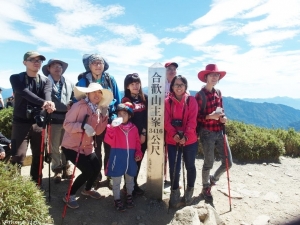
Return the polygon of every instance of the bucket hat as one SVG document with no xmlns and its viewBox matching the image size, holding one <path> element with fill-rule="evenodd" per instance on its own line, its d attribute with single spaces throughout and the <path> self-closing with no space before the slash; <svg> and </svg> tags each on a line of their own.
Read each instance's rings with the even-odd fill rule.
<svg viewBox="0 0 300 225">
<path fill-rule="evenodd" d="M 206 81 L 205 76 L 210 73 L 219 73 L 220 75 L 219 80 L 223 78 L 226 74 L 226 72 L 224 71 L 219 71 L 219 70 L 216 64 L 208 64 L 206 67 L 206 69 L 199 72 L 198 75 L 199 80 L 200 80 L 205 83 L 206 83 Z"/>
<path fill-rule="evenodd" d="M 109 106 L 109 105 L 113 99 L 113 94 L 110 90 L 106 89 L 103 88 L 100 84 L 96 83 L 90 83 L 88 87 L 79 87 L 75 86 L 74 91 L 74 95 L 77 100 L 79 100 L 86 97 L 86 94 L 89 93 L 100 90 L 102 91 L 102 98 L 98 105 L 101 106 Z"/>
<path fill-rule="evenodd" d="M 69 65 L 65 62 L 57 59 L 50 59 L 47 64 L 42 67 L 42 71 L 44 75 L 48 76 L 49 74 L 48 66 L 49 66 L 54 63 L 58 63 L 62 65 L 62 75 L 65 72 L 68 66 Z"/>
</svg>

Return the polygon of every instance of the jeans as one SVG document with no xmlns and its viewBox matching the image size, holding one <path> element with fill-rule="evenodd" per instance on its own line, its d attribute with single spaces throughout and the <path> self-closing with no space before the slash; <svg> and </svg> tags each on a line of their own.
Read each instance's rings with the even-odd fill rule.
<svg viewBox="0 0 300 225">
<path fill-rule="evenodd" d="M 213 181 L 218 181 L 220 177 L 226 170 L 226 159 L 224 151 L 224 139 L 223 132 L 221 131 L 216 132 L 207 130 L 208 129 L 201 128 L 200 131 L 200 140 L 202 144 L 204 156 L 204 162 L 202 172 L 202 183 L 204 188 L 209 187 L 210 185 L 210 171 L 213 167 L 215 157 L 214 154 L 215 147 L 221 159 L 222 164 L 220 166 L 215 172 L 213 176 Z M 231 168 L 232 164 L 232 157 L 230 148 L 227 139 L 226 142 L 228 153 L 228 169 Z"/>
<path fill-rule="evenodd" d="M 168 151 L 169 169 L 170 173 L 171 183 L 174 182 L 173 185 L 172 190 L 175 190 L 179 188 L 179 181 L 181 166 L 181 161 L 182 151 L 183 153 L 183 158 L 185 163 L 185 167 L 187 171 L 187 185 L 190 187 L 194 187 L 195 182 L 196 178 L 196 173 L 195 160 L 198 148 L 198 142 L 188 145 L 184 146 L 180 146 L 172 145 L 168 144 Z M 175 178 L 173 182 L 173 175 L 177 150 L 178 152 L 177 161 L 175 173 Z"/>
<path fill-rule="evenodd" d="M 78 153 L 76 151 L 62 147 L 63 152 L 65 155 L 67 160 L 69 160 L 82 172 L 75 180 L 71 188 L 70 195 L 75 195 L 77 191 L 80 187 L 86 183 L 85 191 L 86 190 L 91 190 L 92 186 L 96 179 L 100 171 L 100 165 L 97 157 L 95 153 L 91 153 L 90 155 L 79 154 L 78 161 L 76 164 L 76 158 Z"/>
<path fill-rule="evenodd" d="M 26 156 L 28 145 L 30 143 L 32 154 L 32 162 L 30 172 L 33 181 L 38 182 L 39 172 L 43 171 L 39 171 L 40 161 L 40 153 L 44 151 L 44 149 L 41 149 L 42 132 L 42 128 L 37 126 L 36 124 L 13 122 L 12 126 L 11 151 L 12 156 L 11 161 L 14 165 L 16 163 L 21 166 L 23 165 L 23 162 Z M 43 167 L 43 161 L 42 165 Z M 43 156 L 42 159 L 43 160 Z"/>
</svg>

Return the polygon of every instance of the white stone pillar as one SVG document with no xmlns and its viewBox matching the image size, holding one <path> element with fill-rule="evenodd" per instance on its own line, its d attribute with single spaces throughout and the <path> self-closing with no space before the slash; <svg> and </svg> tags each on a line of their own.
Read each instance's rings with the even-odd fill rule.
<svg viewBox="0 0 300 225">
<path fill-rule="evenodd" d="M 163 188 L 164 166 L 164 107 L 165 93 L 166 71 L 165 67 L 159 63 L 154 63 L 148 70 L 148 120 L 147 143 L 147 160 L 148 158 L 147 167 L 147 193 L 148 197 L 156 199 L 161 200 L 163 196 Z"/>
</svg>

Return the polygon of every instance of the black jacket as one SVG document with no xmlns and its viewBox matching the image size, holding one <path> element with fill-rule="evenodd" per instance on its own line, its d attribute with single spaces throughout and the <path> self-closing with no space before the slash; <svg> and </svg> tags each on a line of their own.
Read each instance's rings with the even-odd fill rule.
<svg viewBox="0 0 300 225">
<path fill-rule="evenodd" d="M 40 114 L 44 101 L 51 101 L 51 97 L 52 87 L 51 82 L 46 76 L 42 75 L 38 75 L 39 77 L 38 82 L 35 78 L 28 77 L 26 72 L 23 72 L 19 74 L 14 74 L 10 76 L 11 85 L 13 89 L 15 100 L 14 102 L 13 119 L 14 122 L 30 123 L 34 124 L 35 122 L 34 118 L 28 119 L 26 113 L 28 107 L 36 110 L 35 114 Z"/>
</svg>

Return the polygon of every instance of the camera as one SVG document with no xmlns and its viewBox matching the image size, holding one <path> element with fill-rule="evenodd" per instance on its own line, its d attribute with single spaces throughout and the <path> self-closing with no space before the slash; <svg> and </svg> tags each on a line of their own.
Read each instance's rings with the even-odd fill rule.
<svg viewBox="0 0 300 225">
<path fill-rule="evenodd" d="M 179 119 L 172 119 L 171 124 L 173 127 L 182 127 L 183 123 L 183 121 Z"/>
<path fill-rule="evenodd" d="M 39 127 L 42 127 L 43 125 L 44 120 L 44 116 L 40 115 L 41 109 L 40 111 L 37 107 L 33 107 L 29 105 L 27 105 L 26 115 L 27 119 L 34 119 L 36 123 Z"/>
<path fill-rule="evenodd" d="M 184 137 L 184 135 L 183 131 L 177 131 L 177 135 L 179 136 L 180 140 Z"/>
</svg>

